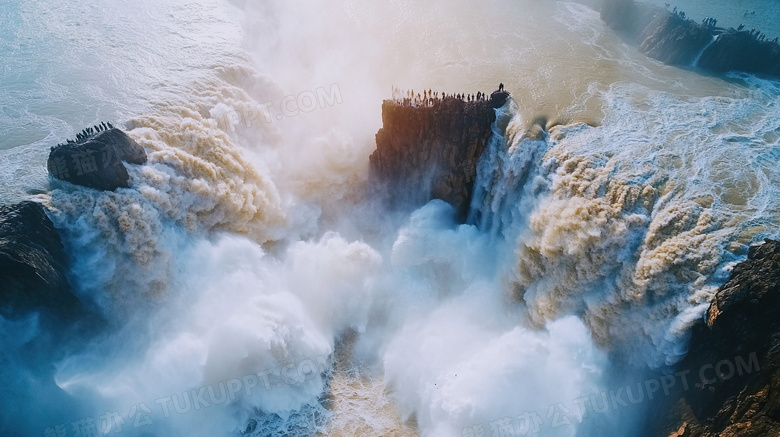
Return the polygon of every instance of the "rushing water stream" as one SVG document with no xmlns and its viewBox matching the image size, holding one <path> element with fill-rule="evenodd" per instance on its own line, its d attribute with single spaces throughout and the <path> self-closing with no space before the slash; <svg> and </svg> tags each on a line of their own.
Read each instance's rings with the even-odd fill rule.
<svg viewBox="0 0 780 437">
<path fill-rule="evenodd" d="M 76 292 L 108 322 L 105 333 L 59 353 L 51 369 L 26 369 L 25 343 L 43 335 L 36 317 L 0 321 L 0 382 L 5 390 L 1 430 L 9 435 L 290 435 L 379 436 L 531 435 L 558 436 L 637 435 L 645 407 L 599 410 L 600 394 L 617 384 L 676 363 L 686 351 L 687 329 L 748 244 L 779 233 L 780 83 L 745 75 L 713 77 L 651 61 L 608 29 L 589 5 L 559 1 L 351 1 L 147 0 L 94 4 L 80 0 L 13 0 L 0 4 L 0 198 L 6 203 L 33 196 L 46 203 L 66 245 Z M 514 100 L 499 112 L 494 135 L 479 165 L 470 223 L 458 225 L 452 207 L 435 200 L 408 215 L 388 214 L 364 194 L 368 160 L 391 87 L 473 93 L 492 91 L 502 81 Z M 147 166 L 130 166 L 132 188 L 106 192 L 55 184 L 50 191 L 45 164 L 49 148 L 102 119 L 121 124 L 150 155 Z M 779 9 L 770 1 L 754 0 L 706 11 L 726 25 L 746 23 L 776 37 Z M 704 14 L 697 2 L 690 14 Z"/>
</svg>

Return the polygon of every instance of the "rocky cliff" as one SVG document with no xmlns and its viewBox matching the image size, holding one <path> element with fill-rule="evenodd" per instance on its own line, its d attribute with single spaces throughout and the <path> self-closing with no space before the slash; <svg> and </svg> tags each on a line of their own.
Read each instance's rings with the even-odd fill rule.
<svg viewBox="0 0 780 437">
<path fill-rule="evenodd" d="M 699 23 L 687 18 L 684 13 L 675 9 L 671 11 L 662 8 L 627 0 L 605 0 L 600 13 L 603 21 L 638 46 L 641 52 L 662 62 L 672 65 L 697 67 L 716 73 L 739 71 L 775 77 L 780 77 L 780 45 L 775 41 L 769 41 L 760 31 L 716 27 L 716 19 Z"/>
<path fill-rule="evenodd" d="M 392 206 L 412 205 L 417 206 L 435 198 L 444 200 L 454 206 L 463 220 L 466 216 L 476 175 L 477 163 L 488 142 L 491 132 L 491 126 L 495 119 L 494 104 L 503 103 L 496 100 L 500 97 L 506 100 L 506 92 L 493 99 L 480 99 L 469 101 L 453 96 L 417 104 L 405 101 L 385 100 L 382 106 L 383 126 L 376 135 L 377 148 L 370 157 L 370 182 Z"/>
<path fill-rule="evenodd" d="M 71 140 L 52 149 L 47 164 L 48 171 L 54 178 L 75 184 L 103 190 L 113 190 L 117 188 L 129 186 L 129 175 L 123 161 L 134 164 L 144 164 L 147 159 L 144 149 L 122 131 L 108 124 L 103 123 L 93 128 L 89 128 L 78 134 L 76 140 Z"/>
<path fill-rule="evenodd" d="M 707 437 L 726 436 L 780 436 L 780 242 L 768 239 L 764 244 L 751 247 L 747 259 L 735 266 L 728 281 L 720 287 L 706 314 L 706 318 L 694 327 L 687 357 L 678 367 L 692 371 L 698 383 L 689 387 L 675 406 L 675 415 L 681 416 L 684 422 L 673 436 Z"/>
<path fill-rule="evenodd" d="M 80 304 L 67 279 L 67 259 L 58 232 L 40 204 L 28 201 L 13 205 L 0 205 L 0 316 L 13 318 L 34 311 L 42 310 L 62 318 L 72 318 L 78 311 Z"/>
</svg>

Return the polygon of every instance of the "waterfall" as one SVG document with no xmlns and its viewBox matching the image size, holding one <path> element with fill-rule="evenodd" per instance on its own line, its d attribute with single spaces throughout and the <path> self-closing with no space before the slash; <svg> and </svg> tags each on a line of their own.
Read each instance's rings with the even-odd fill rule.
<svg viewBox="0 0 780 437">
<path fill-rule="evenodd" d="M 546 133 L 542 133 L 538 139 L 528 138 L 525 132 L 517 131 L 516 126 L 510 126 L 513 116 L 512 102 L 496 110 L 496 119 L 492 127 L 493 134 L 477 166 L 477 176 L 474 186 L 473 195 L 467 222 L 476 225 L 479 229 L 492 235 L 507 237 L 504 233 L 509 227 L 516 228 L 522 220 L 523 211 L 529 211 L 540 187 L 526 186 L 539 173 L 542 156 L 549 146 Z M 515 133 L 510 136 L 513 144 L 507 142 L 507 129 Z M 525 207 L 517 208 L 521 203 Z"/>
<path fill-rule="evenodd" d="M 715 42 L 719 39 L 720 35 L 720 34 L 713 36 L 712 40 L 705 45 L 697 54 L 694 58 L 691 64 L 691 67 L 697 67 L 700 59 L 706 50 Z"/>
</svg>

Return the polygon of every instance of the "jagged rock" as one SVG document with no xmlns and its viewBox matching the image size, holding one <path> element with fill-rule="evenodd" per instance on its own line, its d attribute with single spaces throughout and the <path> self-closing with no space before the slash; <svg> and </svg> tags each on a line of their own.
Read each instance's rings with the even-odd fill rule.
<svg viewBox="0 0 780 437">
<path fill-rule="evenodd" d="M 601 10 L 602 20 L 613 29 L 618 31 L 630 41 L 638 45 L 641 52 L 664 63 L 681 66 L 693 66 L 717 73 L 738 71 L 776 77 L 780 76 L 780 45 L 775 41 L 766 41 L 756 32 L 740 31 L 707 26 L 686 18 L 680 13 L 674 13 L 662 8 L 642 3 L 636 3 L 632 0 L 605 0 Z"/>
<path fill-rule="evenodd" d="M 678 367 L 693 371 L 692 377 L 699 382 L 683 393 L 683 397 L 676 408 L 683 419 L 691 437 L 740 436 L 780 436 L 780 316 L 780 241 L 766 240 L 764 244 L 751 247 L 747 259 L 735 266 L 727 282 L 719 288 L 707 312 L 706 318 L 693 328 L 688 355 Z M 732 376 L 730 364 L 735 364 L 735 370 Z M 720 368 L 722 374 L 715 373 Z"/>
<path fill-rule="evenodd" d="M 44 309 L 66 318 L 73 316 L 78 310 L 80 304 L 66 277 L 67 259 L 57 231 L 39 203 L 27 201 L 18 204 L 0 206 L 0 314 L 7 318 L 19 316 L 29 312 Z"/>
<path fill-rule="evenodd" d="M 377 148 L 370 157 L 370 184 L 386 195 L 392 205 L 410 205 L 417 206 L 434 198 L 440 199 L 452 204 L 464 220 L 468 211 L 478 161 L 487 144 L 495 114 L 490 101 L 484 100 L 467 102 L 460 99 L 448 97 L 429 106 L 404 105 L 391 100 L 384 100 L 382 107 L 383 126 L 376 135 Z"/>
<path fill-rule="evenodd" d="M 48 159 L 47 166 L 49 172 L 54 178 L 67 181 L 75 184 L 103 190 L 113 190 L 117 188 L 129 186 L 129 175 L 122 161 L 134 164 L 144 164 L 147 159 L 144 149 L 118 128 L 97 126 L 93 129 L 79 134 L 76 141 L 69 141 L 52 149 Z"/>
</svg>

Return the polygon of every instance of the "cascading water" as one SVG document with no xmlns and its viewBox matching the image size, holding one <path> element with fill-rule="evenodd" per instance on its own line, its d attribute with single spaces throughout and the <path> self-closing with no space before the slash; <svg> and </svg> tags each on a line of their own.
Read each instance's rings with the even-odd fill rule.
<svg viewBox="0 0 780 437">
<path fill-rule="evenodd" d="M 696 55 L 691 63 L 691 67 L 697 67 L 702 56 L 705 52 L 711 45 L 717 41 L 720 35 L 717 35 L 712 38 L 712 40 L 707 43 Z"/>
<path fill-rule="evenodd" d="M 230 2 L 142 1 L 135 9 L 116 1 L 100 12 L 76 0 L 59 7 L 31 0 L 27 6 L 1 5 L 2 17 L 28 17 L 0 27 L 10 65 L 35 66 L 42 79 L 33 83 L 2 70 L 1 79 L 21 89 L 0 95 L 0 126 L 11 140 L 0 155 L 1 194 L 6 202 L 34 194 L 49 207 L 71 262 L 70 278 L 80 298 L 93 310 L 99 330 L 62 345 L 52 344 L 37 315 L 15 320 L 0 318 L 0 381 L 7 392 L 0 415 L 0 432 L 12 435 L 158 435 L 347 436 L 362 435 L 445 436 L 534 434 L 550 436 L 636 435 L 649 405 L 622 397 L 634 410 L 601 398 L 617 385 L 640 382 L 646 371 L 673 365 L 686 350 L 687 326 L 702 313 L 715 287 L 751 241 L 778 234 L 778 83 L 738 74 L 723 80 L 660 65 L 622 44 L 589 7 L 569 2 L 340 2 Z M 469 220 L 460 225 L 451 206 L 434 200 L 407 215 L 389 214 L 364 194 L 367 164 L 380 121 L 380 104 L 392 82 L 447 90 L 488 90 L 503 80 L 515 99 L 498 111 L 490 142 L 479 163 Z M 106 192 L 55 183 L 49 191 L 43 164 L 47 150 L 93 117 L 116 119 L 149 154 L 149 164 L 129 167 L 132 188 Z M 25 59 L 40 34 L 46 35 L 45 53 Z M 331 97 L 326 105 L 299 105 L 322 91 Z M 42 63 L 34 60 L 62 52 L 77 60 Z M 39 109 L 76 101 L 53 115 Z M 489 30 L 473 17 L 492 16 Z M 294 113 L 281 102 L 300 106 Z"/>
</svg>

